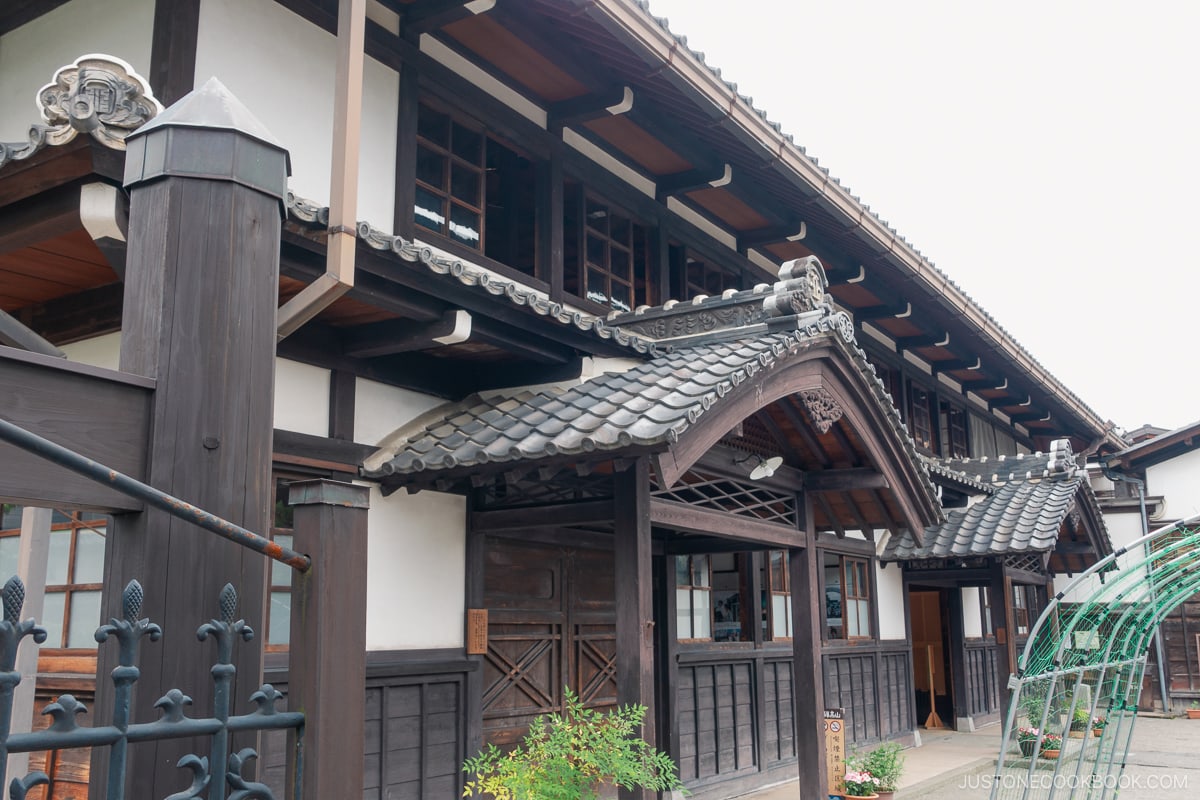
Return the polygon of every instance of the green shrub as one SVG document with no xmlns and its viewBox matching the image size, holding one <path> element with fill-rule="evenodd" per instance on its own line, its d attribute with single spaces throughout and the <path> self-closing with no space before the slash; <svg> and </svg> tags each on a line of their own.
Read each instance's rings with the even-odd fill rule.
<svg viewBox="0 0 1200 800">
<path fill-rule="evenodd" d="M 658 751 L 638 736 L 646 711 L 644 706 L 632 705 L 601 713 L 585 707 L 575 694 L 567 689 L 565 713 L 537 717 L 521 745 L 507 754 L 492 744 L 464 762 L 463 771 L 476 776 L 465 783 L 463 797 L 491 796 L 499 800 L 595 800 L 604 783 L 629 788 L 641 787 L 655 791 L 682 790 L 675 765 L 668 755 Z"/>
<path fill-rule="evenodd" d="M 864 769 L 880 781 L 879 790 L 895 792 L 904 769 L 905 757 L 902 752 L 902 748 L 898 743 L 890 742 L 879 746 L 862 756 L 861 762 Z"/>
</svg>

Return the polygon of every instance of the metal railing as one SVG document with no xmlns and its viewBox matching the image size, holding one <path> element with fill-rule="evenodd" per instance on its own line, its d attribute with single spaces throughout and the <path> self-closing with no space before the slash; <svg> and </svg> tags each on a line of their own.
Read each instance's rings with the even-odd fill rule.
<svg viewBox="0 0 1200 800">
<path fill-rule="evenodd" d="M 0 788 L 5 784 L 8 754 L 35 751 L 56 751 L 82 747 L 109 747 L 106 800 L 124 800 L 129 745 L 147 741 L 207 736 L 211 744 L 207 755 L 187 754 L 176 765 L 192 772 L 190 787 L 170 795 L 167 800 L 275 800 L 270 787 L 243 776 L 243 768 L 259 754 L 251 747 L 230 753 L 231 733 L 287 729 L 296 730 L 296 744 L 291 762 L 294 773 L 295 800 L 299 800 L 303 763 L 304 714 L 277 710 L 276 703 L 283 697 L 271 684 L 263 684 L 248 700 L 256 707 L 249 714 L 233 715 L 231 692 L 236 671 L 232 661 L 236 640 L 250 641 L 255 633 L 243 620 L 237 619 L 238 595 L 230 583 L 219 592 L 217 617 L 199 626 L 196 636 L 202 642 L 211 638 L 217 645 L 217 658 L 211 670 L 214 686 L 212 716 L 196 718 L 185 715 L 192 700 L 179 688 L 170 689 L 156 703 L 160 719 L 138 722 L 130 720 L 132 692 L 141 674 L 136 662 L 143 637 L 157 643 L 164 631 L 148 618 L 141 618 L 144 591 L 138 581 L 130 581 L 122 594 L 122 616 L 98 627 L 94 636 L 100 644 L 115 639 L 119 648 L 119 664 L 111 673 L 116 695 L 110 722 L 102 727 L 80 727 L 75 718 L 87 709 L 71 694 L 63 694 L 42 710 L 53 719 L 48 729 L 29 733 L 10 733 L 15 688 L 21 683 L 21 674 L 14 669 L 18 648 L 27 636 L 40 645 L 48 634 L 34 619 L 20 620 L 26 590 L 19 577 L 13 576 L 0 591 L 4 616 L 0 623 Z M 7 791 L 11 800 L 23 800 L 31 788 L 51 782 L 45 772 L 36 771 L 12 780 Z"/>
</svg>

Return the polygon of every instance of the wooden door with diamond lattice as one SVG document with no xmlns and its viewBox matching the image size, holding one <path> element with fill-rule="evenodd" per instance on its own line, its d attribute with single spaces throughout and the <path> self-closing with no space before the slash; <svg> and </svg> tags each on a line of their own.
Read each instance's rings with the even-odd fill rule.
<svg viewBox="0 0 1200 800">
<path fill-rule="evenodd" d="M 562 710 L 564 686 L 569 686 L 589 707 L 606 708 L 616 704 L 615 659 L 615 600 L 613 552 L 515 541 L 488 537 L 484 573 L 484 603 L 488 611 L 488 649 L 484 660 L 483 729 L 485 740 L 501 747 L 521 739 L 536 715 Z"/>
</svg>

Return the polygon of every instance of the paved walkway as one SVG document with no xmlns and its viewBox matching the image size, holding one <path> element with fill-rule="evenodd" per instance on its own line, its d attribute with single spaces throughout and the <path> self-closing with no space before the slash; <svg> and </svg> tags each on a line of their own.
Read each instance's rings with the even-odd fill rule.
<svg viewBox="0 0 1200 800">
<path fill-rule="evenodd" d="M 923 746 L 905 750 L 906 770 L 895 800 L 987 800 L 1001 733 L 999 724 L 971 733 L 922 731 Z M 1125 771 L 1120 782 L 1119 800 L 1156 800 L 1200 797 L 1200 722 L 1179 718 L 1169 719 L 1143 716 L 1137 721 Z M 742 800 L 797 800 L 797 784 L 793 781 L 746 796 Z M 1055 800 L 1073 800 L 1087 796 L 1085 791 L 1055 791 Z M 1035 792 L 1030 797 L 1045 798 L 1046 792 Z M 1112 800 L 1117 796 L 1110 790 L 1103 797 Z"/>
</svg>

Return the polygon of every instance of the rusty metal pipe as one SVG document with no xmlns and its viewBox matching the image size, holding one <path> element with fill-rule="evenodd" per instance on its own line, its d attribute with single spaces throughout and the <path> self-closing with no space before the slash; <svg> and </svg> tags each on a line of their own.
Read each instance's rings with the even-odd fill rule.
<svg viewBox="0 0 1200 800">
<path fill-rule="evenodd" d="M 177 518 L 189 522 L 237 544 L 246 547 L 291 567 L 302 573 L 310 570 L 311 562 L 308 556 L 284 547 L 268 539 L 95 461 L 27 430 L 4 419 L 0 419 L 0 439 L 96 482 L 110 486 L 120 493 L 136 498 Z"/>
</svg>

